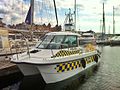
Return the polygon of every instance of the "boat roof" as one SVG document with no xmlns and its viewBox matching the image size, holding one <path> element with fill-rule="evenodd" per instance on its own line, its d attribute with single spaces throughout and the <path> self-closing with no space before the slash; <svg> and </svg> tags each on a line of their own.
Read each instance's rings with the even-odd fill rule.
<svg viewBox="0 0 120 90">
<path fill-rule="evenodd" d="M 77 33 L 69 32 L 63 31 L 65 32 L 59 31 L 61 32 L 52 32 L 45 34 L 48 35 L 72 35 L 81 36 L 81 35 Z"/>
</svg>

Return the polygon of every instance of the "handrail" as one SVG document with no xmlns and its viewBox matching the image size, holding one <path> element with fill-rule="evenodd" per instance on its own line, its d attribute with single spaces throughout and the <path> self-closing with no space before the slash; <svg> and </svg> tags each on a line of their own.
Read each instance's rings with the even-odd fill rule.
<svg viewBox="0 0 120 90">
<path fill-rule="evenodd" d="M 28 41 L 25 37 L 23 33 L 21 31 L 21 35 L 22 34 L 27 46 L 27 53 L 29 56 L 30 59 L 30 54 Z"/>
<path fill-rule="evenodd" d="M 25 42 L 26 40 L 27 49 L 27 53 L 29 56 L 30 59 L 30 54 L 28 41 L 26 38 Z"/>
<path fill-rule="evenodd" d="M 17 60 L 19 60 L 17 49 L 17 45 L 15 41 L 15 47 L 17 56 Z"/>
</svg>

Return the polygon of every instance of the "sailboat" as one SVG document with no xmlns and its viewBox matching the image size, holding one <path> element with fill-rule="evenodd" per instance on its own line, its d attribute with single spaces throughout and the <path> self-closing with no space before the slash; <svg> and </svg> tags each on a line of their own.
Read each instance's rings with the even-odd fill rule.
<svg viewBox="0 0 120 90">
<path fill-rule="evenodd" d="M 75 75 L 82 72 L 91 67 L 95 65 L 99 64 L 100 60 L 100 53 L 98 49 L 94 46 L 91 44 L 86 44 L 84 47 L 80 46 L 80 34 L 71 32 L 69 31 L 61 31 L 59 32 L 53 32 L 47 33 L 44 37 L 41 42 L 38 42 L 36 46 L 30 50 L 21 54 L 16 55 L 15 54 L 11 60 L 14 64 L 15 62 L 19 68 L 24 75 L 27 76 L 39 74 L 47 84 L 52 83 L 54 83 L 62 81 L 74 76 Z"/>
</svg>

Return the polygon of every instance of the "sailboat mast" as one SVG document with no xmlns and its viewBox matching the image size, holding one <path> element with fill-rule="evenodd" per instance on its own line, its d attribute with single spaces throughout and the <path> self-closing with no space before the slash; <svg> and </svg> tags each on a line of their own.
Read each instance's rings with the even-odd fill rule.
<svg viewBox="0 0 120 90">
<path fill-rule="evenodd" d="M 32 33 L 33 28 L 34 18 L 34 0 L 31 0 L 30 6 L 31 8 L 31 17 L 30 15 L 31 19 L 30 24 L 31 26 L 30 31 L 31 41 L 33 41 L 33 31 Z"/>
<path fill-rule="evenodd" d="M 114 9 L 115 9 L 113 5 L 113 34 L 115 34 L 115 25 L 114 14 L 115 14 Z"/>
<path fill-rule="evenodd" d="M 55 13 L 57 25 L 58 27 L 58 19 L 56 6 L 55 0 L 53 0 L 54 3 Z"/>
<path fill-rule="evenodd" d="M 104 6 L 104 2 L 103 5 L 103 20 L 102 33 L 102 39 L 104 39 L 104 36 L 106 32 L 105 23 L 105 15 Z"/>
<path fill-rule="evenodd" d="M 31 5 L 31 26 L 33 24 L 34 20 L 34 0 L 31 0 L 30 7 Z"/>
<path fill-rule="evenodd" d="M 76 0 L 75 0 L 74 5 L 74 30 L 76 30 Z"/>
</svg>

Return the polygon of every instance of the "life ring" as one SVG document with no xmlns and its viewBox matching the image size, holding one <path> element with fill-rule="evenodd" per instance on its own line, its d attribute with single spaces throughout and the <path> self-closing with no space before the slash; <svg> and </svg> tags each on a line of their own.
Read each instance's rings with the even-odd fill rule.
<svg viewBox="0 0 120 90">
<path fill-rule="evenodd" d="M 87 67 L 86 66 L 86 62 L 83 58 L 81 61 L 81 63 L 83 68 Z"/>
<path fill-rule="evenodd" d="M 95 55 L 94 61 L 97 63 L 98 61 L 98 55 Z"/>
</svg>

